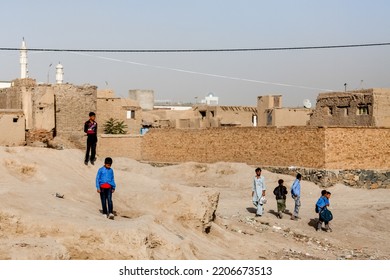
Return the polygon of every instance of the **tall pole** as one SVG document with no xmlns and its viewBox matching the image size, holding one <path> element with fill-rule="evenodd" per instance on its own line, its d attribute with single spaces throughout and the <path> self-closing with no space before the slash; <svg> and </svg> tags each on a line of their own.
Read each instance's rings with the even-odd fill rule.
<svg viewBox="0 0 390 280">
<path fill-rule="evenodd" d="M 47 84 L 49 84 L 49 78 L 50 68 L 52 65 L 52 63 L 50 63 L 48 68 L 47 77 Z"/>
</svg>

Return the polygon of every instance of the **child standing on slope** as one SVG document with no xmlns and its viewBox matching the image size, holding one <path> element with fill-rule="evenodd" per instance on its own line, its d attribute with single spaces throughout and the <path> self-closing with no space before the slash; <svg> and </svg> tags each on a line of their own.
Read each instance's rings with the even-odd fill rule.
<svg viewBox="0 0 390 280">
<path fill-rule="evenodd" d="M 274 190 L 273 192 L 276 198 L 277 204 L 277 209 L 278 211 L 277 216 L 280 220 L 282 217 L 282 212 L 284 212 L 286 208 L 286 194 L 288 193 L 287 188 L 283 185 L 284 181 L 283 179 L 279 179 L 278 181 L 278 185 Z"/>
<path fill-rule="evenodd" d="M 98 139 L 97 138 L 97 124 L 95 120 L 96 116 L 97 115 L 93 112 L 89 112 L 89 120 L 84 123 L 84 131 L 87 135 L 87 143 L 85 159 L 84 161 L 85 165 L 88 165 L 89 160 L 93 166 L 96 159 L 96 147 Z M 91 156 L 90 154 L 91 151 Z"/>
<path fill-rule="evenodd" d="M 112 195 L 115 191 L 116 185 L 114 179 L 114 174 L 113 169 L 111 169 L 112 162 L 112 158 L 106 157 L 104 162 L 104 166 L 99 169 L 96 178 L 96 187 L 97 191 L 100 195 L 102 207 L 103 216 L 107 217 L 110 219 L 114 219 L 113 208 Z"/>
</svg>

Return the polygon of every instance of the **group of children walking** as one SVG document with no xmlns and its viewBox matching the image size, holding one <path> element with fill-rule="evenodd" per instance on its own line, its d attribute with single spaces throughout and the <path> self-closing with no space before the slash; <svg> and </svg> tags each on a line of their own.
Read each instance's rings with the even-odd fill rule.
<svg viewBox="0 0 390 280">
<path fill-rule="evenodd" d="M 261 168 L 254 169 L 256 174 L 253 181 L 252 192 L 252 200 L 257 209 L 256 212 L 256 216 L 259 217 L 263 215 L 264 209 L 264 205 L 267 201 L 265 197 L 266 189 L 264 176 L 261 175 Z M 322 229 L 322 224 L 325 223 L 325 231 L 332 231 L 329 225 L 329 223 L 333 218 L 331 211 L 328 208 L 330 204 L 329 200 L 331 195 L 330 191 L 322 190 L 321 196 L 317 201 L 315 207 L 315 212 L 319 214 L 316 226 L 316 231 Z M 286 200 L 288 192 L 283 179 L 278 179 L 278 186 L 274 188 L 273 193 L 275 195 L 277 206 L 277 212 L 276 216 L 280 219 L 282 219 L 284 213 L 286 213 Z M 301 174 L 297 174 L 296 178 L 291 187 L 291 196 L 294 201 L 294 210 L 291 216 L 291 220 L 295 220 L 300 219 L 299 215 L 299 211 L 301 204 L 300 198 L 301 194 L 301 187 L 300 182 L 302 178 Z"/>
<path fill-rule="evenodd" d="M 102 215 L 110 219 L 114 219 L 114 213 L 113 208 L 112 195 L 115 191 L 116 186 L 114 178 L 114 173 L 111 167 L 113 162 L 111 158 L 107 157 L 104 162 L 104 166 L 99 169 L 96 176 L 96 188 L 100 196 L 102 207 Z M 87 148 L 84 162 L 87 166 L 89 161 L 93 165 L 96 160 L 97 126 L 95 119 L 96 116 L 94 112 L 89 112 L 89 120 L 84 123 L 84 131 L 87 135 Z M 261 167 L 254 170 L 256 174 L 253 181 L 252 194 L 252 200 L 257 209 L 256 216 L 262 216 L 264 211 L 264 205 L 267 201 L 265 197 L 266 189 L 264 176 L 261 175 Z M 325 230 L 330 231 L 329 222 L 332 218 L 332 213 L 328 210 L 330 197 L 331 193 L 323 189 L 320 197 L 317 202 L 315 208 L 315 212 L 319 214 L 316 230 L 320 230 L 325 222 Z M 275 196 L 277 204 L 277 216 L 280 220 L 286 212 L 286 198 L 288 193 L 287 189 L 284 185 L 284 180 L 278 179 L 278 186 L 274 188 L 273 193 Z M 299 210 L 301 205 L 300 198 L 300 193 L 301 189 L 300 182 L 302 177 L 301 174 L 297 174 L 296 178 L 291 187 L 291 195 L 294 200 L 294 211 L 290 218 L 293 220 L 299 219 Z"/>
</svg>

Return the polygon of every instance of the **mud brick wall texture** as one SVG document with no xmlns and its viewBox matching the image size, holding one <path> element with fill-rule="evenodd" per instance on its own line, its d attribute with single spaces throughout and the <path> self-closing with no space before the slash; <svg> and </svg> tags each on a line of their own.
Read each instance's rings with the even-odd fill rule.
<svg viewBox="0 0 390 280">
<path fill-rule="evenodd" d="M 26 138 L 27 144 L 30 144 L 34 142 L 46 142 L 50 140 L 53 140 L 53 135 L 52 131 L 40 130 L 28 130 L 30 131 L 26 132 Z"/>
<path fill-rule="evenodd" d="M 56 135 L 68 138 L 76 144 L 79 144 L 81 148 L 84 144 L 83 135 L 84 137 L 83 127 L 84 123 L 89 119 L 88 113 L 92 111 L 96 112 L 97 87 L 88 85 L 80 86 L 76 86 L 68 84 L 56 85 L 54 90 L 55 94 L 56 124 Z M 99 130 L 102 129 L 98 127 Z"/>
<path fill-rule="evenodd" d="M 106 155 L 125 156 L 139 160 L 164 163 L 197 162 L 210 163 L 222 161 L 231 162 L 240 162 L 267 167 L 281 167 L 293 169 L 300 168 L 306 168 L 326 170 L 380 170 L 385 172 L 390 170 L 390 128 L 384 128 L 351 127 L 345 128 L 319 128 L 297 127 L 273 128 L 263 127 L 251 128 L 227 127 L 229 128 L 189 129 L 152 129 L 143 136 L 123 137 L 113 136 L 99 137 L 99 153 Z"/>
<path fill-rule="evenodd" d="M 28 79 L 17 79 L 13 81 L 14 85 L 10 88 L 8 88 L 0 89 L 0 109 L 22 109 L 23 92 L 30 90 L 35 86 L 36 86 L 36 81 L 33 79 L 26 78 Z"/>
<path fill-rule="evenodd" d="M 0 109 L 22 109 L 22 92 L 17 90 L 14 88 L 7 88 L 5 89 L 0 89 Z"/>
<path fill-rule="evenodd" d="M 326 128 L 326 150 L 325 159 L 326 163 L 325 168 L 328 169 L 390 169 L 390 128 Z"/>
<path fill-rule="evenodd" d="M 322 168 L 325 164 L 325 128 L 292 127 L 280 128 L 259 127 L 253 128 L 239 127 L 237 128 L 218 128 L 194 130 L 180 130 L 170 129 L 152 130 L 145 135 L 142 142 L 142 159 L 146 161 L 165 162 L 181 162 L 190 161 L 211 163 L 220 161 L 235 162 L 244 162 L 249 164 L 269 166 L 309 166 L 315 168 Z"/>
<path fill-rule="evenodd" d="M 220 161 L 237 162 L 244 162 L 250 164 L 264 166 L 295 167 L 301 167 L 323 169 L 371 169 L 390 170 L 390 142 L 390 128 L 370 128 L 364 127 L 352 128 L 319 128 L 297 127 L 273 128 L 259 127 L 257 128 L 217 128 L 197 130 L 153 129 L 146 134 L 142 140 L 141 149 L 142 159 L 146 161 L 163 162 L 181 162 L 190 161 L 211 163 Z"/>
<path fill-rule="evenodd" d="M 131 158 L 137 160 L 142 160 L 141 153 L 141 142 L 143 136 L 139 135 L 140 136 L 120 135 L 102 135 L 98 137 L 97 152 L 98 157 L 102 158 L 107 157 L 126 157 Z"/>
</svg>

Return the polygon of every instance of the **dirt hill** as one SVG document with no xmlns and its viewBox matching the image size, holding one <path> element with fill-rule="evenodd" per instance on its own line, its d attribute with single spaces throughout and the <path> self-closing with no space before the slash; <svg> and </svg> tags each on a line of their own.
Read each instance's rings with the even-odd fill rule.
<svg viewBox="0 0 390 280">
<path fill-rule="evenodd" d="M 332 193 L 331 208 L 335 218 L 332 222 L 333 232 L 315 231 L 314 225 L 318 216 L 314 211 L 314 205 L 322 190 L 313 183 L 302 181 L 302 205 L 300 213 L 301 219 L 292 222 L 288 213 L 281 220 L 275 216 L 276 204 L 272 191 L 281 177 L 289 189 L 294 178 L 290 176 L 275 174 L 263 171 L 268 188 L 267 195 L 266 214 L 262 217 L 255 217 L 253 206 L 251 202 L 251 189 L 254 167 L 238 163 L 220 163 L 210 164 L 188 163 L 173 166 L 157 167 L 124 158 L 114 158 L 113 168 L 117 185 L 113 198 L 116 213 L 115 220 L 104 218 L 100 212 L 100 200 L 95 188 L 95 178 L 98 168 L 102 166 L 102 158 L 93 166 L 84 166 L 83 161 L 83 152 L 79 150 L 58 150 L 42 148 L 20 147 L 12 148 L 0 147 L 0 191 L 2 202 L 0 213 L 0 259 L 274 259 L 390 259 L 390 190 L 384 189 L 371 190 L 350 188 L 343 185 L 337 185 L 329 189 Z M 288 195 L 287 208 L 292 211 L 294 202 Z"/>
</svg>

